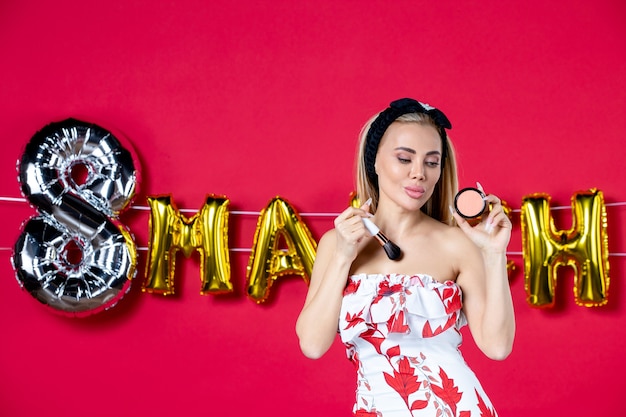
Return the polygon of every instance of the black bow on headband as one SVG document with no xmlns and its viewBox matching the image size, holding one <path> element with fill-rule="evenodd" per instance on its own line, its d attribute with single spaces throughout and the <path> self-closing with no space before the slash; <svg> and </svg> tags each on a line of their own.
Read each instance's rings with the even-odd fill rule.
<svg viewBox="0 0 626 417">
<path fill-rule="evenodd" d="M 430 116 L 438 127 L 442 128 L 451 129 L 451 124 L 445 114 L 438 109 L 410 98 L 401 98 L 390 103 L 390 108 L 400 112 L 396 118 L 403 114 L 412 113 L 423 113 Z"/>
<path fill-rule="evenodd" d="M 391 102 L 389 107 L 381 112 L 372 123 L 367 133 L 364 159 L 367 174 L 370 182 L 377 187 L 378 181 L 374 166 L 377 150 L 383 135 L 390 125 L 399 117 L 405 114 L 414 113 L 426 114 L 432 119 L 436 126 L 442 140 L 442 159 L 441 168 L 443 169 L 446 153 L 446 143 L 447 137 L 445 129 L 451 129 L 451 123 L 442 111 L 429 105 L 410 98 L 403 98 Z"/>
</svg>

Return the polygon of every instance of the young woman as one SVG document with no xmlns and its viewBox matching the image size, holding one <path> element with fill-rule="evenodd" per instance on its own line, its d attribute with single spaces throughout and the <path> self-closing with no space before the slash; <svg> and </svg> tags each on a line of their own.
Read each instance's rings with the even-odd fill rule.
<svg viewBox="0 0 626 417">
<path fill-rule="evenodd" d="M 515 330 L 515 321 L 506 268 L 506 249 L 511 235 L 511 225 L 497 196 L 487 195 L 490 210 L 474 227 L 451 209 L 457 186 L 456 162 L 452 145 L 446 133 L 451 124 L 441 111 L 412 99 L 400 99 L 371 119 L 362 130 L 357 161 L 357 191 L 362 207 L 348 207 L 334 221 L 334 228 L 320 238 L 308 293 L 296 325 L 302 351 L 308 358 L 319 358 L 329 349 L 338 331 L 351 359 L 357 366 L 357 390 L 354 414 L 358 416 L 477 416 L 496 415 L 491 402 L 458 350 L 461 343 L 460 328 L 467 323 L 477 345 L 490 359 L 503 360 L 511 352 Z M 401 258 L 391 260 L 365 227 L 363 218 L 369 218 L 401 251 Z"/>
</svg>

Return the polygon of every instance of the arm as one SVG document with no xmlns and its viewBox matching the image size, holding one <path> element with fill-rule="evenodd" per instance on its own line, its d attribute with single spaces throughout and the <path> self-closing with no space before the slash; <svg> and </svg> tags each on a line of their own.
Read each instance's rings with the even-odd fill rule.
<svg viewBox="0 0 626 417">
<path fill-rule="evenodd" d="M 472 335 L 477 345 L 488 357 L 498 360 L 504 360 L 511 352 L 515 333 L 515 320 L 506 265 L 506 249 L 509 243 L 512 226 L 510 221 L 504 212 L 500 201 L 496 196 L 488 195 L 488 201 L 492 206 L 489 216 L 473 228 L 463 218 L 453 213 L 461 229 L 474 244 L 466 250 L 475 252 L 475 256 L 468 256 L 462 263 L 457 281 L 463 290 L 464 298 L 464 309 Z"/>
<path fill-rule="evenodd" d="M 321 239 L 318 245 L 309 288 L 304 306 L 297 320 L 296 329 L 301 349 L 305 356 L 314 359 L 321 357 L 331 346 L 337 334 L 338 323 L 343 293 L 352 263 L 356 257 L 365 240 L 364 237 L 369 236 L 361 220 L 362 216 L 368 216 L 365 210 L 361 209 L 349 207 L 335 220 L 335 229 L 329 231 Z"/>
</svg>

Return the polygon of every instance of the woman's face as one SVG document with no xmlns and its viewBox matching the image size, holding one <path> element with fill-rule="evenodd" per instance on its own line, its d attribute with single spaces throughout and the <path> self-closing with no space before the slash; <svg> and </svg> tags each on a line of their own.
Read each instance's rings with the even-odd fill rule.
<svg viewBox="0 0 626 417">
<path fill-rule="evenodd" d="M 389 126 L 382 139 L 377 154 L 375 164 L 379 185 L 379 204 L 384 204 L 387 198 L 406 210 L 416 210 L 421 208 L 430 198 L 441 175 L 442 146 L 439 134 L 433 126 L 414 123 L 406 123 L 394 122 Z"/>
</svg>

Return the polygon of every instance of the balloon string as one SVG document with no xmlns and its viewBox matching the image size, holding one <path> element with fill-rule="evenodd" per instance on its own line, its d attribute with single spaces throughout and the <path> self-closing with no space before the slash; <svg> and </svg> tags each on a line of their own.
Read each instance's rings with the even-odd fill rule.
<svg viewBox="0 0 626 417">
<path fill-rule="evenodd" d="M 607 207 L 620 206 L 626 206 L 626 202 L 618 202 L 606 203 L 605 201 L 604 205 Z M 572 206 L 555 206 L 550 208 L 552 210 L 563 210 L 572 209 Z M 511 212 L 521 212 L 521 209 L 511 209 Z"/>
<path fill-rule="evenodd" d="M 249 253 L 253 252 L 251 248 L 230 248 L 229 250 L 230 252 Z M 509 251 L 511 252 L 506 252 L 507 256 L 523 256 L 523 252 L 517 251 Z M 626 253 L 616 252 L 618 253 L 609 253 L 609 257 L 626 257 Z M 137 250 L 141 252 L 147 252 L 149 248 L 144 246 L 140 246 L 142 247 L 137 247 Z M 8 251 L 12 251 L 14 249 L 10 247 L 0 247 L 0 252 Z"/>
<path fill-rule="evenodd" d="M 27 200 L 24 198 L 5 197 L 0 197 L 0 201 L 15 202 L 24 202 L 24 204 Z"/>
<path fill-rule="evenodd" d="M 335 217 L 339 215 L 339 213 L 320 212 L 312 212 L 308 213 L 299 213 L 300 216 L 305 217 Z M 10 202 L 28 203 L 25 198 L 8 197 L 0 196 L 0 201 Z M 229 212 L 230 214 L 237 215 L 244 215 L 257 216 L 261 214 L 261 212 L 255 211 L 240 211 L 234 210 Z M 134 205 L 136 206 L 130 206 L 131 209 L 142 211 L 150 211 L 150 207 L 146 206 Z M 626 202 L 613 202 L 611 203 L 605 203 L 605 207 L 626 206 Z M 253 250 L 249 248 L 231 248 L 230 252 L 246 252 L 250 253 Z M 618 253 L 609 253 L 609 256 L 614 257 L 626 257 L 626 253 L 616 252 Z M 558 210 L 571 209 L 571 206 L 556 206 L 551 208 L 551 210 Z M 189 209 L 179 209 L 180 212 L 189 213 L 197 213 L 199 210 Z M 507 255 L 512 256 L 522 256 L 523 252 L 507 252 Z M 11 251 L 14 249 L 10 247 L 0 247 L 0 251 Z M 138 251 L 148 251 L 148 247 L 138 247 Z M 521 209 L 512 209 L 511 212 L 521 212 Z"/>
<path fill-rule="evenodd" d="M 297 213 L 301 216 L 306 217 L 336 217 L 341 213 L 323 212 L 311 212 L 305 213 Z M 236 215 L 246 215 L 257 216 L 262 213 L 258 211 L 243 211 L 233 210 L 228 213 Z M 0 201 L 27 203 L 26 198 L 6 197 L 0 196 Z M 134 205 L 128 208 L 141 211 L 151 211 L 149 206 Z M 626 206 L 626 202 L 614 202 L 608 203 L 604 202 L 606 207 Z M 553 206 L 549 208 L 552 210 L 561 210 L 572 209 L 572 205 L 566 206 Z M 183 208 L 178 210 L 182 213 L 197 213 L 198 209 L 187 209 Z M 511 212 L 521 212 L 521 209 L 511 209 Z"/>
<path fill-rule="evenodd" d="M 301 216 L 306 217 L 336 217 L 341 213 L 319 212 L 311 212 L 309 213 L 297 213 Z M 229 214 L 238 215 L 244 215 L 257 216 L 262 213 L 258 211 L 251 211 L 229 210 Z M 0 197 L 0 201 L 10 202 L 14 202 L 27 203 L 27 200 L 24 198 L 6 197 Z M 141 211 L 149 211 L 152 209 L 147 206 L 134 205 L 129 207 L 131 209 Z M 196 213 L 199 211 L 196 209 L 178 209 L 179 212 L 184 213 Z"/>
</svg>

